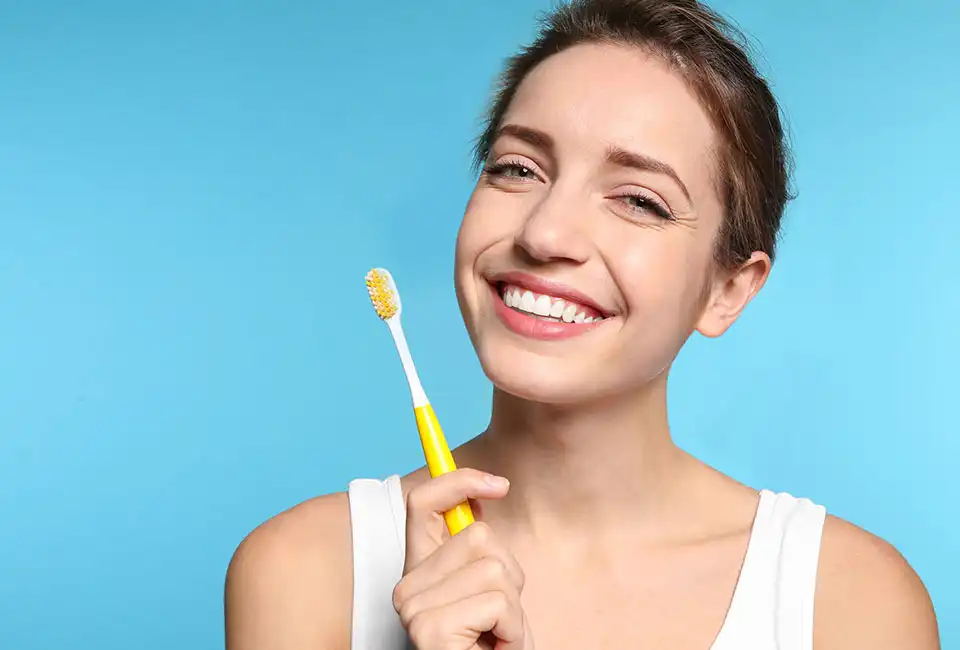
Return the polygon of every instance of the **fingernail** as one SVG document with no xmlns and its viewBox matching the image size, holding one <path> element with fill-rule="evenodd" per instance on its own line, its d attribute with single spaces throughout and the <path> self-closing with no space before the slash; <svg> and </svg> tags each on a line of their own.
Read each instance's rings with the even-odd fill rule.
<svg viewBox="0 0 960 650">
<path fill-rule="evenodd" d="M 509 486 L 509 482 L 506 478 L 490 474 L 486 474 L 484 478 L 485 482 L 493 487 L 500 489 L 505 488 Z"/>
</svg>

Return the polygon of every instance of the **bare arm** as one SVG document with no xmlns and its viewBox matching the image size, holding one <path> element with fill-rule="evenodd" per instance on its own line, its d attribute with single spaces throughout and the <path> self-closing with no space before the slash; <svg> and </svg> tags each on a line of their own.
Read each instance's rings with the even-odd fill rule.
<svg viewBox="0 0 960 650">
<path fill-rule="evenodd" d="M 921 580 L 898 551 L 884 541 L 843 520 L 829 517 L 824 530 L 815 607 L 815 650 L 939 650 L 938 628 L 931 600 Z"/>
<path fill-rule="evenodd" d="M 350 645 L 350 624 L 352 593 L 352 555 L 349 525 L 349 507 L 346 494 L 334 494 L 309 501 L 275 517 L 252 532 L 237 549 L 227 572 L 225 591 L 226 650 L 347 650 Z"/>
</svg>

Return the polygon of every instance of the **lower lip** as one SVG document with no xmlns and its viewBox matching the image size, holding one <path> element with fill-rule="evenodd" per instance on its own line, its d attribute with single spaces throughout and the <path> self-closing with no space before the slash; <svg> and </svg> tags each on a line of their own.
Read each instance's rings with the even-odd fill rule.
<svg viewBox="0 0 960 650">
<path fill-rule="evenodd" d="M 496 286 L 491 285 L 495 313 L 503 324 L 513 332 L 526 337 L 542 340 L 561 340 L 581 335 L 603 323 L 602 320 L 589 323 L 571 323 L 550 321 L 518 311 L 507 306 L 503 301 Z"/>
</svg>

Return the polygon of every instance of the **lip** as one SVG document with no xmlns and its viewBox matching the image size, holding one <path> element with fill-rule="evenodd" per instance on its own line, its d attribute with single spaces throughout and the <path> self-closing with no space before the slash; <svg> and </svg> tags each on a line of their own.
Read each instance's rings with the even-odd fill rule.
<svg viewBox="0 0 960 650">
<path fill-rule="evenodd" d="M 493 276 L 489 279 L 496 291 L 498 285 L 503 283 L 517 285 L 538 294 L 545 294 L 583 305 L 592 308 L 606 318 L 612 315 L 609 311 L 605 309 L 588 296 L 567 285 L 521 272 L 507 272 Z"/>
<path fill-rule="evenodd" d="M 491 295 L 494 305 L 494 311 L 501 322 L 511 331 L 525 337 L 547 341 L 568 339 L 585 333 L 603 324 L 604 320 L 596 321 L 589 323 L 569 323 L 544 320 L 508 307 L 503 301 L 500 296 L 497 284 L 490 284 Z"/>
</svg>

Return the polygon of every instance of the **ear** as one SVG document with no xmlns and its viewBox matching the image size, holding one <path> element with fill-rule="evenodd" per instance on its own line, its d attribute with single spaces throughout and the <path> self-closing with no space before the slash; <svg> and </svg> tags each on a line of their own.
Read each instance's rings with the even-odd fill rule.
<svg viewBox="0 0 960 650">
<path fill-rule="evenodd" d="M 718 272 L 711 281 L 711 285 L 707 299 L 696 328 L 702 335 L 713 338 L 722 335 L 734 322 L 749 302 L 763 286 L 771 270 L 771 260 L 767 254 L 759 251 L 753 253 L 749 259 L 733 271 Z"/>
</svg>

